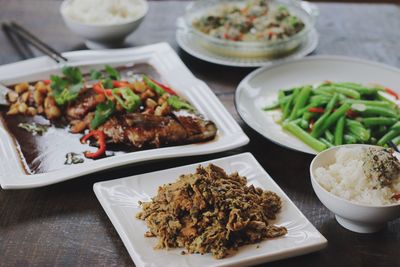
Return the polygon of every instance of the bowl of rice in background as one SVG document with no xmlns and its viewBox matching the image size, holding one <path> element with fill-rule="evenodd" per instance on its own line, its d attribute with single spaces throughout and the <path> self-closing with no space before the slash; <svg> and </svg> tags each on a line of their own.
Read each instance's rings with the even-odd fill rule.
<svg viewBox="0 0 400 267">
<path fill-rule="evenodd" d="M 318 154 L 313 160 L 310 166 L 310 173 L 312 186 L 317 196 L 324 205 L 335 214 L 336 219 L 340 225 L 349 230 L 360 233 L 371 233 L 376 232 L 385 227 L 387 222 L 400 217 L 400 181 L 399 154 L 384 153 L 381 147 L 369 145 L 345 145 L 333 147 Z M 392 179 L 388 180 L 383 178 L 376 179 L 376 170 L 381 170 L 382 167 L 387 174 L 390 167 L 391 169 Z M 376 156 L 366 157 L 368 151 L 374 151 L 383 155 L 389 160 L 380 162 L 381 158 Z M 379 162 L 384 164 L 378 165 L 371 166 L 371 162 L 375 163 Z"/>
<path fill-rule="evenodd" d="M 100 49 L 120 47 L 128 35 L 138 28 L 148 11 L 148 3 L 144 0 L 66 0 L 61 3 L 60 12 L 64 21 L 68 28 L 75 33 L 85 38 L 85 43 L 88 48 L 93 49 Z"/>
</svg>

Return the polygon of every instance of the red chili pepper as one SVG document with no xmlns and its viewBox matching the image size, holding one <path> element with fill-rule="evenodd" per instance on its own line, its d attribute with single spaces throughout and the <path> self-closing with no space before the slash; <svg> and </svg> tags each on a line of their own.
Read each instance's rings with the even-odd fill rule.
<svg viewBox="0 0 400 267">
<path fill-rule="evenodd" d="M 113 97 L 112 90 L 113 89 L 104 89 L 102 84 L 101 83 L 97 83 L 93 85 L 93 90 L 98 94 L 103 94 L 107 96 L 108 97 Z"/>
<path fill-rule="evenodd" d="M 98 94 L 104 94 L 104 89 L 102 84 L 101 83 L 97 83 L 93 85 L 93 90 Z"/>
<path fill-rule="evenodd" d="M 47 85 L 51 84 L 51 80 L 47 79 L 42 81 Z"/>
<path fill-rule="evenodd" d="M 159 86 L 166 92 L 172 95 L 177 95 L 177 93 L 172 89 L 152 79 L 150 80 Z"/>
<path fill-rule="evenodd" d="M 81 138 L 81 143 L 84 143 L 93 137 L 96 139 L 99 146 L 98 150 L 94 152 L 86 151 L 84 152 L 84 156 L 87 158 L 95 159 L 100 157 L 105 154 L 106 148 L 105 138 L 105 134 L 102 131 L 98 130 L 93 130 L 86 135 Z"/>
<path fill-rule="evenodd" d="M 104 94 L 108 97 L 113 97 L 112 89 L 104 89 Z"/>
<path fill-rule="evenodd" d="M 392 196 L 393 199 L 400 200 L 400 192 L 395 194 Z"/>
<path fill-rule="evenodd" d="M 129 83 L 125 81 L 117 81 L 113 80 L 112 83 L 114 88 L 126 87 L 129 86 Z"/>
<path fill-rule="evenodd" d="M 384 90 L 389 94 L 395 97 L 395 99 L 399 100 L 397 99 L 399 99 L 399 95 L 393 90 L 389 88 L 385 87 Z"/>
<path fill-rule="evenodd" d="M 358 113 L 350 109 L 346 112 L 346 116 L 352 118 L 354 118 L 358 116 Z"/>
<path fill-rule="evenodd" d="M 229 39 L 229 37 L 227 33 L 226 34 L 225 32 L 223 37 L 226 39 Z"/>
<path fill-rule="evenodd" d="M 309 112 L 316 113 L 324 113 L 325 111 L 325 109 L 324 108 L 316 107 L 312 107 L 308 109 Z"/>
</svg>

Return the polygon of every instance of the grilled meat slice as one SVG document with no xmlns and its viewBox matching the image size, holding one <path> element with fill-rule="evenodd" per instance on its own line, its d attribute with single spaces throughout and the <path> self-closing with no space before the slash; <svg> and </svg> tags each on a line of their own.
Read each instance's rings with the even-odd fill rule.
<svg viewBox="0 0 400 267">
<path fill-rule="evenodd" d="M 81 120 L 74 120 L 70 121 L 70 129 L 72 133 L 76 133 L 83 132 L 85 129 L 90 128 L 90 123 L 93 119 L 95 114 L 94 112 L 90 112 Z"/>
<path fill-rule="evenodd" d="M 193 115 L 187 119 L 182 113 L 179 117 L 163 116 L 158 116 L 147 114 L 130 113 L 124 115 L 114 116 L 98 129 L 102 130 L 111 141 L 117 144 L 123 143 L 131 146 L 136 149 L 147 147 L 157 147 L 177 144 L 181 144 L 197 142 L 209 140 L 215 137 L 217 130 L 213 123 L 202 119 Z"/>
<path fill-rule="evenodd" d="M 123 119 L 123 116 L 113 116 L 106 122 L 101 126 L 100 125 L 99 130 L 103 131 L 106 136 L 114 143 L 119 144 L 125 143 L 129 144 L 125 135 L 125 132 L 126 126 Z"/>
<path fill-rule="evenodd" d="M 132 113 L 124 115 L 124 120 L 127 126 L 128 126 L 125 132 L 128 139 L 134 147 L 140 148 L 144 146 L 157 147 L 164 145 L 168 145 L 180 143 L 184 143 L 187 138 L 187 133 L 183 127 L 175 120 L 171 117 L 165 116 L 161 116 L 137 114 Z"/>
<path fill-rule="evenodd" d="M 213 139 L 216 135 L 217 131 L 217 128 L 213 121 L 205 120 L 196 114 L 190 112 L 186 110 L 180 110 L 174 112 L 175 117 L 179 122 L 185 129 L 188 135 L 188 142 L 192 143 L 193 142 L 198 142 L 205 141 Z"/>
<path fill-rule="evenodd" d="M 66 111 L 67 115 L 70 120 L 80 120 L 84 118 L 89 112 L 95 110 L 96 106 L 100 103 L 104 101 L 105 99 L 104 95 L 98 94 L 89 88 L 88 90 L 83 91 L 74 102 L 69 105 Z"/>
</svg>

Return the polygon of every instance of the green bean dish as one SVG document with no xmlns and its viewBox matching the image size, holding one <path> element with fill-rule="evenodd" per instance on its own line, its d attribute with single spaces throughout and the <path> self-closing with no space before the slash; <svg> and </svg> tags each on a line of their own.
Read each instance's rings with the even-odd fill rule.
<svg viewBox="0 0 400 267">
<path fill-rule="evenodd" d="M 337 145 L 359 143 L 386 146 L 390 141 L 397 145 L 400 145 L 400 114 L 398 102 L 399 96 L 395 91 L 379 85 L 367 86 L 358 83 L 344 82 L 336 83 L 328 81 L 315 86 L 309 85 L 279 91 L 276 102 L 262 109 L 266 111 L 280 109 L 282 114 L 279 122 L 284 130 L 290 133 L 318 152 Z"/>
</svg>

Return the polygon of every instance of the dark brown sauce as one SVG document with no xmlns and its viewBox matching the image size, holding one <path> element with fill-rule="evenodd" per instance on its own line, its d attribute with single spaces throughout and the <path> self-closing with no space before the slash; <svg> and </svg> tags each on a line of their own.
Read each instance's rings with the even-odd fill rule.
<svg viewBox="0 0 400 267">
<path fill-rule="evenodd" d="M 80 138 L 82 134 L 71 134 L 66 127 L 62 125 L 58 126 L 52 125 L 47 119 L 42 116 L 38 116 L 32 117 L 19 115 L 7 116 L 6 113 L 8 109 L 7 107 L 0 108 L 0 116 L 6 128 L 15 141 L 17 149 L 20 153 L 21 157 L 21 163 L 28 174 L 45 173 L 68 167 L 65 163 L 67 153 L 74 152 L 80 157 L 84 159 L 84 164 L 93 160 L 83 157 L 83 152 L 89 150 L 96 150 L 96 148 L 85 144 L 80 144 Z M 129 76 L 136 74 L 146 74 L 158 80 L 161 79 L 160 75 L 152 65 L 145 63 L 130 65 L 117 68 L 123 78 Z M 29 132 L 19 127 L 19 123 L 33 123 L 33 122 L 46 125 L 51 125 L 47 132 L 41 136 L 39 135 L 33 135 Z M 126 153 L 126 151 L 106 151 L 110 155 L 116 155 Z M 43 77 L 43 79 L 48 79 L 48 77 Z"/>
</svg>

